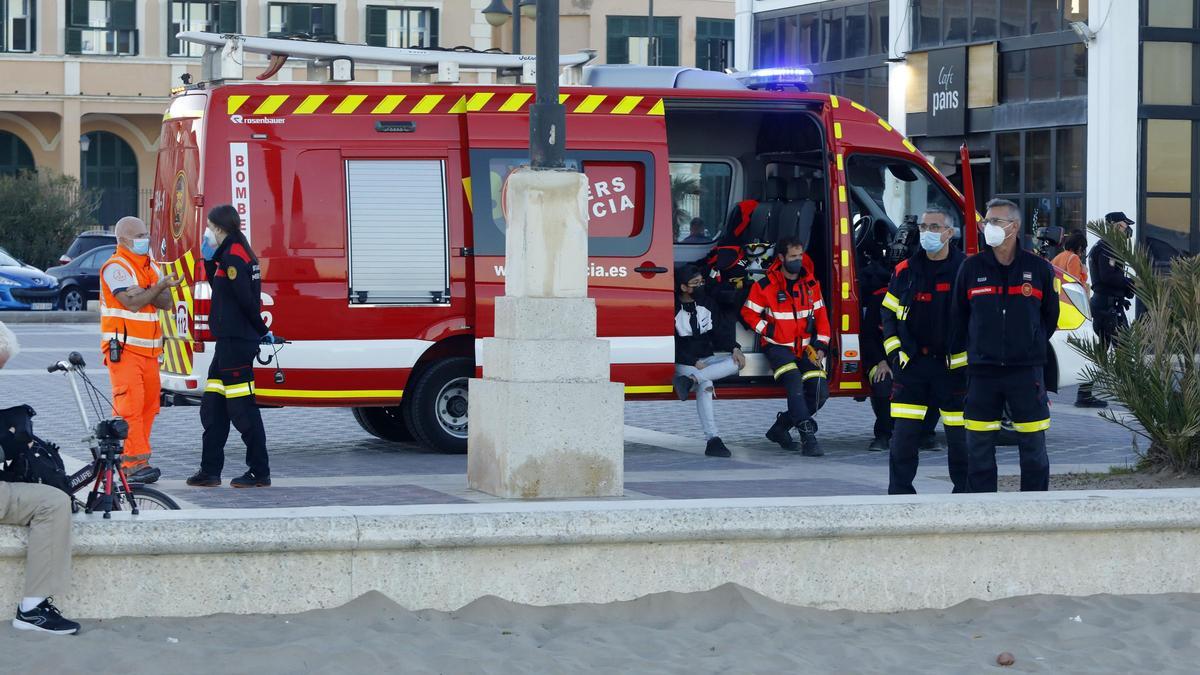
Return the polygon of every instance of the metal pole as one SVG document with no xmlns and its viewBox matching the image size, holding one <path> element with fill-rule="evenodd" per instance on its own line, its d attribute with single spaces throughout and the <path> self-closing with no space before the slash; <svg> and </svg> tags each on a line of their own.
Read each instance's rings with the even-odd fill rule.
<svg viewBox="0 0 1200 675">
<path fill-rule="evenodd" d="M 559 0 L 537 0 L 536 35 L 536 103 L 531 107 L 530 130 L 531 166 L 535 169 L 560 169 L 564 167 L 564 153 L 566 122 L 565 108 L 559 101 Z"/>
<path fill-rule="evenodd" d="M 648 53 L 647 64 L 652 66 L 657 65 L 656 45 L 654 23 L 654 0 L 649 0 L 648 25 Z"/>
<path fill-rule="evenodd" d="M 513 19 L 512 38 L 513 45 L 512 50 L 512 54 L 522 54 L 521 16 L 519 10 L 519 0 L 512 0 L 513 7 L 512 12 Z"/>
</svg>

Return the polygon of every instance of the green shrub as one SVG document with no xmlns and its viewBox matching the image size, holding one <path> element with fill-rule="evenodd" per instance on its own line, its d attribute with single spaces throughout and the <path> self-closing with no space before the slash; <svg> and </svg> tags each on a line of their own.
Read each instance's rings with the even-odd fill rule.
<svg viewBox="0 0 1200 675">
<path fill-rule="evenodd" d="M 1103 417 L 1130 430 L 1148 441 L 1146 450 L 1139 450 L 1139 468 L 1200 474 L 1200 257 L 1180 258 L 1172 261 L 1168 275 L 1154 275 L 1152 263 L 1145 249 L 1137 247 L 1118 230 L 1101 222 L 1089 224 L 1089 230 L 1109 243 L 1117 258 L 1128 264 L 1136 277 L 1135 293 L 1145 312 L 1126 330 L 1119 334 L 1114 349 L 1105 350 L 1097 338 L 1069 340 L 1073 348 L 1092 362 L 1084 376 L 1093 380 L 1096 393 L 1118 401 L 1128 409 L 1128 413 L 1111 409 L 1102 413 Z"/>
<path fill-rule="evenodd" d="M 0 175 L 0 245 L 22 261 L 42 269 L 57 264 L 58 259 L 79 232 L 97 225 L 92 215 L 98 204 L 98 196 L 81 188 L 78 180 L 72 177 L 42 172 L 20 172 L 14 175 Z"/>
</svg>

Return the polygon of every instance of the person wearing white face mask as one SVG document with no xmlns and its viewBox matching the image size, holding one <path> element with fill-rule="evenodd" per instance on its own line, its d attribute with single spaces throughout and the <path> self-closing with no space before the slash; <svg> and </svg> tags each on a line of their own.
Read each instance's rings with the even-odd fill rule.
<svg viewBox="0 0 1200 675">
<path fill-rule="evenodd" d="M 1057 326 L 1060 302 L 1053 269 L 1043 258 L 1018 246 L 1022 220 L 1018 205 L 998 198 L 990 202 L 981 228 L 989 249 L 967 259 L 960 269 L 953 292 L 951 351 L 966 365 L 969 376 L 964 411 L 967 447 L 967 484 L 970 492 L 997 492 L 996 443 L 1006 405 L 1018 437 L 1022 491 L 1044 491 L 1049 489 L 1049 463 L 1044 435 L 1051 423 L 1044 377 L 1049 341 Z"/>
<path fill-rule="evenodd" d="M 158 361 L 163 345 L 158 309 L 168 310 L 174 307 L 171 290 L 180 284 L 178 277 L 160 275 L 149 255 L 149 233 L 144 221 L 135 217 L 123 217 L 114 228 L 119 244 L 113 255 L 100 269 L 102 353 L 111 378 L 114 412 L 128 422 L 130 428 L 122 457 L 122 466 L 131 482 L 152 483 L 160 477 L 161 472 L 149 464 L 151 456 L 151 430 L 160 405 L 160 386 Z"/>
<path fill-rule="evenodd" d="M 966 388 L 964 373 L 966 355 L 952 352 L 949 338 L 952 283 L 965 259 L 965 255 L 950 243 L 956 232 L 955 214 L 940 208 L 930 208 L 923 214 L 920 229 L 921 250 L 895 267 L 881 310 L 885 351 L 893 378 L 891 409 L 894 427 L 889 450 L 889 494 L 914 494 L 913 482 L 918 468 L 918 451 L 931 406 L 941 413 L 947 440 L 949 470 L 954 492 L 965 492 L 967 488 L 966 449 L 963 416 L 963 398 Z"/>
</svg>

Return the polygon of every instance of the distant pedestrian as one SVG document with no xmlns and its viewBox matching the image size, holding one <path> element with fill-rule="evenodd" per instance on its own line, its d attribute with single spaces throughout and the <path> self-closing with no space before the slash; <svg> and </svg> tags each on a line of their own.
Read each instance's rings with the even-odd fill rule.
<svg viewBox="0 0 1200 675">
<path fill-rule="evenodd" d="M 708 234 L 703 219 L 696 217 L 691 220 L 689 226 L 689 235 L 679 243 L 685 244 L 705 244 L 710 242 L 712 238 Z"/>
<path fill-rule="evenodd" d="M 246 446 L 247 473 L 229 482 L 235 488 L 268 487 L 271 483 L 265 432 L 254 394 L 254 361 L 258 354 L 260 343 L 273 341 L 273 336 L 261 315 L 261 273 L 258 260 L 241 230 L 241 219 L 232 205 L 222 205 L 210 210 L 202 247 L 205 268 L 212 295 L 209 322 L 216 344 L 201 405 L 201 419 L 203 426 L 201 469 L 186 482 L 195 487 L 219 487 L 225 458 L 224 451 L 231 423 L 239 431 Z"/>
<path fill-rule="evenodd" d="M 674 386 L 679 398 L 684 401 L 694 389 L 696 393 L 698 413 L 707 442 L 706 456 L 729 457 L 731 453 L 720 438 L 713 412 L 714 382 L 737 374 L 745 365 L 746 361 L 737 342 L 718 342 L 722 333 L 715 330 L 716 318 L 713 302 L 707 297 L 702 271 L 698 265 L 688 264 L 676 271 L 675 355 L 676 359 Z M 715 354 L 716 349 L 730 354 Z"/>
<path fill-rule="evenodd" d="M 1133 296 L 1133 280 L 1127 273 L 1125 264 L 1117 258 L 1111 247 L 1105 241 L 1099 241 L 1092 249 L 1089 255 L 1089 265 L 1093 292 L 1090 303 L 1093 328 L 1097 336 L 1106 348 L 1111 348 L 1118 333 L 1128 327 L 1127 311 Z M 1107 402 L 1094 396 L 1092 382 L 1080 384 L 1075 407 L 1102 408 L 1107 407 Z M 1131 226 L 1135 223 L 1122 212 L 1112 212 L 1105 216 L 1106 222 L 1128 237 L 1132 236 Z"/>
<path fill-rule="evenodd" d="M 1063 250 L 1051 260 L 1051 264 L 1060 269 L 1083 284 L 1086 290 L 1088 287 L 1088 273 L 1083 261 L 1087 255 L 1087 235 L 1081 230 L 1072 230 L 1064 239 L 1062 244 Z"/>
<path fill-rule="evenodd" d="M 1018 439 L 1022 491 L 1043 491 L 1049 488 L 1049 464 L 1044 436 L 1051 422 L 1044 379 L 1049 340 L 1058 326 L 1059 298 L 1053 269 L 1045 259 L 1019 246 L 1018 236 L 1022 229 L 1020 208 L 1010 200 L 990 200 L 981 228 L 988 248 L 963 262 L 953 288 L 951 346 L 952 360 L 965 352 L 969 376 L 964 411 L 967 446 L 968 487 L 971 492 L 997 492 L 997 470 L 995 450 L 1005 409 L 1009 410 Z"/>
</svg>

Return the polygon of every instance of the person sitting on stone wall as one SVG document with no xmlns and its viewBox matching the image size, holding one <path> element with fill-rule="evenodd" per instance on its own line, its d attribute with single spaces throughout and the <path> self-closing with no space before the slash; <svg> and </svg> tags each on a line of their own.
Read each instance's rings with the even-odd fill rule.
<svg viewBox="0 0 1200 675">
<path fill-rule="evenodd" d="M 24 594 L 12 623 L 15 629 L 56 634 L 76 634 L 81 625 L 63 617 L 53 603 L 51 595 L 66 591 L 70 581 L 71 565 L 71 498 L 57 488 L 42 484 L 7 482 L 0 473 L 0 524 L 29 527 Z M 11 427 L 0 429 L 0 463 L 33 445 L 26 431 Z M 0 322 L 0 369 L 19 352 L 17 337 Z"/>
</svg>

